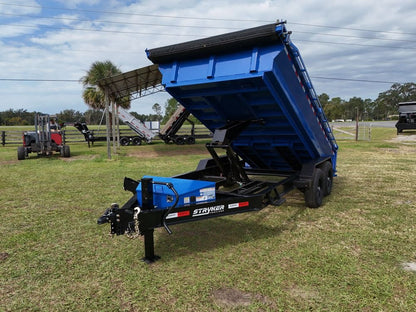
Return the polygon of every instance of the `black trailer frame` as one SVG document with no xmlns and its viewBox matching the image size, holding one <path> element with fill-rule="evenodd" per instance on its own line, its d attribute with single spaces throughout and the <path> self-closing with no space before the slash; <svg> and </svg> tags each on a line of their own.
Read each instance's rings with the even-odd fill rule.
<svg viewBox="0 0 416 312">
<path fill-rule="evenodd" d="M 228 112 L 221 117 L 219 123 L 210 123 L 209 129 L 215 130 L 212 140 L 206 146 L 212 158 L 200 161 L 196 170 L 173 177 L 175 178 L 215 182 L 215 200 L 210 202 L 178 205 L 178 193 L 171 182 L 161 182 L 151 178 L 143 178 L 139 180 L 124 178 L 124 189 L 132 192 L 133 196 L 123 205 L 113 204 L 98 220 L 98 224 L 111 223 L 111 234 L 133 237 L 144 236 L 145 255 L 143 261 L 151 263 L 161 258 L 155 254 L 154 243 L 154 228 L 164 227 L 169 234 L 171 225 L 246 212 L 260 210 L 269 205 L 280 206 L 285 200 L 284 195 L 296 188 L 304 193 L 306 206 L 314 209 L 322 205 L 323 197 L 331 193 L 336 164 L 336 143 L 297 48 L 290 42 L 289 33 L 282 22 L 161 48 L 147 50 L 148 58 L 153 62 L 167 67 L 157 67 L 169 76 L 163 84 L 176 99 L 181 98 L 184 105 L 193 91 L 195 97 L 216 95 L 210 90 L 198 92 L 191 88 L 177 89 L 179 68 L 188 68 L 187 59 L 204 57 L 207 71 L 197 75 L 193 82 L 203 78 L 210 86 L 212 81 L 221 82 L 220 76 L 217 81 L 214 74 L 215 54 L 234 53 L 244 49 L 249 72 L 242 75 L 243 79 L 235 79 L 229 90 L 226 85 L 224 96 L 234 94 Z M 260 129 L 267 126 L 267 109 L 261 114 L 238 114 L 234 116 L 233 111 L 239 100 L 249 112 L 252 108 L 246 97 L 239 95 L 243 87 L 247 92 L 270 91 L 267 96 L 257 103 L 277 97 L 282 98 L 286 104 L 281 116 L 290 117 L 291 113 L 298 118 L 289 120 L 292 126 L 284 129 L 297 138 L 304 149 L 300 152 L 309 150 L 309 156 L 300 161 L 286 145 L 278 146 L 267 150 L 275 158 L 277 154 L 285 163 L 284 167 L 267 165 L 256 153 L 248 155 L 242 152 L 241 146 L 234 146 L 243 131 L 248 132 L 251 136 L 265 134 Z M 274 74 L 275 67 L 267 69 L 262 77 L 246 89 L 246 79 L 255 77 L 259 66 L 258 56 L 262 53 L 264 58 L 268 52 L 266 46 L 277 44 L 284 48 L 280 50 L 279 55 L 284 61 L 278 76 Z M 153 184 L 162 184 L 173 192 L 172 205 L 164 209 L 159 208 L 154 204 Z M 319 152 L 317 145 L 301 140 L 315 133 L 323 140 L 317 140 L 326 146 L 325 151 Z M 301 106 L 292 106 L 296 102 L 289 92 L 299 92 Z M 193 103 L 201 104 L 206 108 L 204 100 L 187 103 L 186 107 L 191 108 Z M 309 122 L 313 122 L 314 127 L 307 131 L 302 125 Z M 308 108 L 304 113 L 309 118 L 300 118 L 300 108 Z M 225 76 L 233 75 L 232 65 Z M 140 199 L 136 193 L 140 183 L 141 189 Z M 244 148 L 248 151 L 253 146 L 246 144 Z M 204 110 L 199 110 L 199 117 L 203 116 Z M 270 88 L 276 83 L 280 88 Z M 273 121 L 273 125 L 278 126 L 278 121 Z M 102 86 L 108 86 L 107 80 Z M 127 87 L 126 92 L 132 89 Z M 216 106 L 220 105 L 214 100 Z"/>
<path fill-rule="evenodd" d="M 237 137 L 244 128 L 252 122 L 262 122 L 260 121 L 244 121 L 240 122 L 233 122 L 215 132 L 211 143 L 205 145 L 213 158 L 201 160 L 196 170 L 173 177 L 175 178 L 211 181 L 216 181 L 216 200 L 212 202 L 193 204 L 177 207 L 178 194 L 171 183 L 157 182 L 150 178 L 144 178 L 140 180 L 125 178 L 124 183 L 124 189 L 132 192 L 133 196 L 120 208 L 118 204 L 112 204 L 97 221 L 98 224 L 111 223 L 110 233 L 114 235 L 126 235 L 132 238 L 142 235 L 144 239 L 145 255 L 142 260 L 147 263 L 151 263 L 161 258 L 154 252 L 154 228 L 164 227 L 170 235 L 172 233 L 169 226 L 182 223 L 235 214 L 261 210 L 269 205 L 278 206 L 285 202 L 284 195 L 296 188 L 304 192 L 307 205 L 311 207 L 320 207 L 323 197 L 331 192 L 333 173 L 330 157 L 318 159 L 312 163 L 302 166 L 301 170 L 295 170 L 290 174 L 267 170 L 247 168 L 237 155 L 233 152 L 231 145 L 233 138 Z M 176 201 L 167 209 L 155 208 L 153 201 L 153 184 L 163 184 L 170 188 L 176 195 Z M 140 182 L 142 204 L 139 208 L 136 190 Z M 268 181 L 259 180 L 251 177 L 266 176 L 274 177 L 273 181 Z M 225 150 L 225 155 L 218 156 L 217 149 Z"/>
</svg>

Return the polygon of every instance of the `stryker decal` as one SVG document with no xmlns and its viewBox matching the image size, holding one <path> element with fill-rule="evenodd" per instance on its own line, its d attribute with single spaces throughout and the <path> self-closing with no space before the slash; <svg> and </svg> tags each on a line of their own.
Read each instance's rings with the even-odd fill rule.
<svg viewBox="0 0 416 312">
<path fill-rule="evenodd" d="M 224 212 L 224 205 L 220 205 L 216 206 L 202 208 L 198 208 L 193 211 L 192 217 L 196 217 L 213 214 Z"/>
</svg>

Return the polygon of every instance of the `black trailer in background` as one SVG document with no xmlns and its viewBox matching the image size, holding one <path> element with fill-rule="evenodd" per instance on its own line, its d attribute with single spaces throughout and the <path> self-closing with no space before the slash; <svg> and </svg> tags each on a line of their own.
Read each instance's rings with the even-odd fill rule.
<svg viewBox="0 0 416 312">
<path fill-rule="evenodd" d="M 401 102 L 398 104 L 399 114 L 399 119 L 396 125 L 397 130 L 397 134 L 399 134 L 403 132 L 403 130 L 416 130 L 416 101 L 411 101 L 413 102 Z"/>
</svg>

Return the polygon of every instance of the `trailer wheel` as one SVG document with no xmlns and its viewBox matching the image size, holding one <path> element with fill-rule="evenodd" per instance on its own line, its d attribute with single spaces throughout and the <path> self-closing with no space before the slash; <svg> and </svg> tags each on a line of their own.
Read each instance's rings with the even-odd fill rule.
<svg viewBox="0 0 416 312">
<path fill-rule="evenodd" d="M 186 142 L 188 144 L 195 144 L 195 138 L 191 136 L 189 137 L 187 137 Z"/>
<path fill-rule="evenodd" d="M 17 150 L 17 151 L 18 160 L 24 160 L 26 156 L 26 154 L 25 147 L 23 146 L 19 146 Z"/>
<path fill-rule="evenodd" d="M 324 180 L 323 192 L 323 196 L 329 196 L 332 190 L 333 180 L 333 174 L 334 176 L 332 165 L 329 161 L 325 161 L 320 168 L 323 172 Z"/>
<path fill-rule="evenodd" d="M 128 146 L 130 143 L 130 141 L 128 137 L 124 137 L 120 138 L 120 144 L 123 146 Z"/>
<path fill-rule="evenodd" d="M 310 188 L 307 189 L 304 194 L 305 200 L 306 205 L 310 208 L 317 208 L 321 206 L 323 199 L 323 194 L 325 181 L 322 169 L 316 168 L 312 178 L 312 182 Z"/>
<path fill-rule="evenodd" d="M 142 140 L 138 137 L 134 137 L 132 141 L 133 145 L 137 145 L 138 146 L 142 144 Z"/>
<path fill-rule="evenodd" d="M 182 137 L 176 137 L 174 141 L 176 143 L 174 144 L 180 145 L 184 145 L 185 143 L 185 139 Z"/>
</svg>

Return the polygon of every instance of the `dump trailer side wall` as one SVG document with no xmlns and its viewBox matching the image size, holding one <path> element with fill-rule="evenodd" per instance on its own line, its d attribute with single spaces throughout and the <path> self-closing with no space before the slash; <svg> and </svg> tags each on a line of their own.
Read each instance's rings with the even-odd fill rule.
<svg viewBox="0 0 416 312">
<path fill-rule="evenodd" d="M 288 171 L 299 170 L 302 165 L 323 157 L 331 157 L 335 169 L 336 152 L 332 147 L 314 108 L 310 101 L 288 50 L 288 47 L 276 34 L 267 45 L 263 36 L 257 45 L 255 40 L 250 38 L 251 45 L 244 44 L 239 50 L 234 47 L 229 52 L 220 47 L 217 54 L 211 46 L 208 53 L 203 48 L 192 56 L 185 57 L 179 51 L 160 59 L 159 68 L 162 74 L 162 81 L 167 91 L 211 131 L 224 126 L 229 121 L 251 120 L 252 122 L 233 142 L 233 148 L 239 156 L 254 168 Z M 158 57 L 150 57 L 155 62 L 159 61 Z M 197 45 L 204 45 L 199 40 Z M 147 53 L 152 56 L 152 49 Z"/>
</svg>

